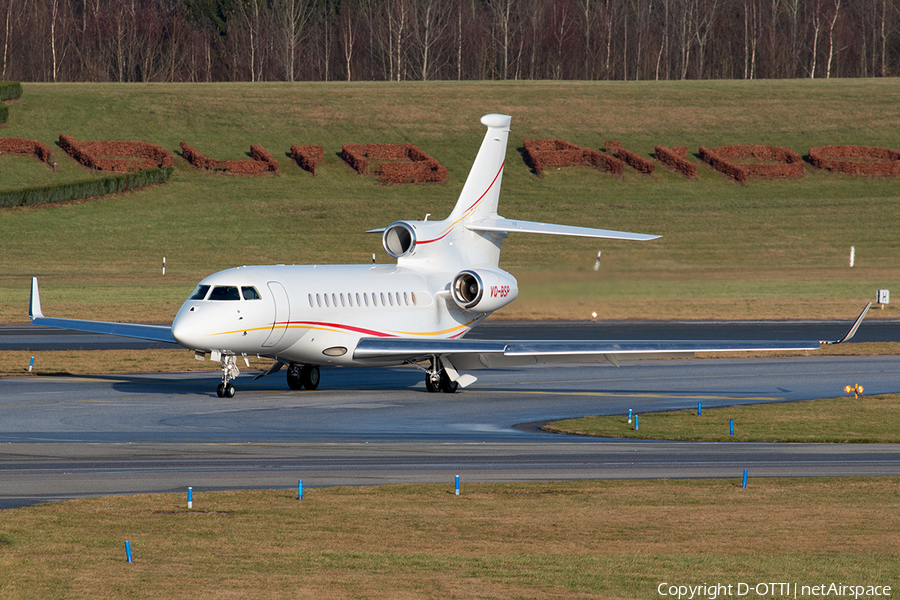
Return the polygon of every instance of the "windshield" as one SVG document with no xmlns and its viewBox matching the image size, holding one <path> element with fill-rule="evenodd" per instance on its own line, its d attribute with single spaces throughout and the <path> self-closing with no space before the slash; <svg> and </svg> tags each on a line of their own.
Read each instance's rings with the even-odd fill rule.
<svg viewBox="0 0 900 600">
<path fill-rule="evenodd" d="M 210 289 L 210 285 L 198 285 L 192 294 L 189 299 L 192 300 L 203 300 Z"/>
<path fill-rule="evenodd" d="M 261 296 L 255 287 L 245 286 L 241 288 L 244 300 L 260 300 Z"/>
<path fill-rule="evenodd" d="M 225 301 L 240 300 L 239 290 L 237 286 L 215 286 L 209 296 L 209 300 Z"/>
</svg>

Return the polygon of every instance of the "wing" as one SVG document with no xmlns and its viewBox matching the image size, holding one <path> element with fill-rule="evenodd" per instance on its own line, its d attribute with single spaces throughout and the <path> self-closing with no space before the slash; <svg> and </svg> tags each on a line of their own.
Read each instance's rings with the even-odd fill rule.
<svg viewBox="0 0 900 600">
<path fill-rule="evenodd" d="M 42 313 L 37 280 L 36 276 L 32 281 L 29 315 L 32 324 L 70 330 L 104 334 L 108 334 L 174 344 L 178 344 L 172 335 L 170 326 L 80 320 L 45 317 Z"/>
<path fill-rule="evenodd" d="M 870 307 L 870 302 L 861 313 L 845 336 L 835 341 L 585 341 L 554 341 L 548 340 L 526 341 L 504 341 L 453 339 L 364 338 L 359 341 L 354 352 L 354 360 L 373 363 L 403 360 L 411 361 L 439 357 L 446 366 L 448 362 L 456 369 L 496 368 L 540 363 L 605 361 L 617 366 L 620 360 L 680 357 L 689 357 L 698 352 L 736 352 L 817 350 L 824 344 L 843 343 L 852 338 Z"/>
</svg>

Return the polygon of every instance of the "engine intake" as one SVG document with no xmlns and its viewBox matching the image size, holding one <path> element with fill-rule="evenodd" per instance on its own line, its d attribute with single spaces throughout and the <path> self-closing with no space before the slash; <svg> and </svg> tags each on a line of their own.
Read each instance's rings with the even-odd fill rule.
<svg viewBox="0 0 900 600">
<path fill-rule="evenodd" d="M 504 271 L 494 270 L 463 270 L 454 277 L 451 286 L 451 295 L 455 303 L 464 310 L 477 313 L 491 312 L 503 307 L 516 298 L 518 293 L 517 283 L 514 277 Z"/>
<path fill-rule="evenodd" d="M 383 245 L 387 253 L 394 258 L 399 258 L 409 256 L 414 252 L 416 245 L 416 234 L 414 228 L 407 223 L 398 221 L 386 228 L 383 234 Z"/>
</svg>

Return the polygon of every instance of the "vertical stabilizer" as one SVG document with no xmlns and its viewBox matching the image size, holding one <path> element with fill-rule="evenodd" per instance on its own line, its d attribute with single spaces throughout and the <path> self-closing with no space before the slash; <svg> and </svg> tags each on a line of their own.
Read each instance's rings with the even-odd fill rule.
<svg viewBox="0 0 900 600">
<path fill-rule="evenodd" d="M 489 114 L 482 117 L 481 122 L 488 129 L 457 203 L 448 219 L 452 223 L 460 219 L 473 217 L 477 219 L 496 216 L 503 169 L 506 153 L 511 117 L 507 115 Z"/>
</svg>

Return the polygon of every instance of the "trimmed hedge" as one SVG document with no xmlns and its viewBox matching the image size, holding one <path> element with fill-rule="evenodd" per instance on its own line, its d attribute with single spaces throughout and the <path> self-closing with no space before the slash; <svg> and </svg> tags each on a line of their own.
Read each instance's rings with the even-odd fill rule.
<svg viewBox="0 0 900 600">
<path fill-rule="evenodd" d="M 104 171 L 131 172 L 161 167 L 171 167 L 175 164 L 172 155 L 160 146 L 146 142 L 126 141 L 79 141 L 68 135 L 63 134 L 59 136 L 59 146 L 77 161 L 87 168 Z M 128 157 L 126 158 L 102 158 L 104 157 Z"/>
<path fill-rule="evenodd" d="M 23 91 L 21 83 L 17 81 L 0 81 L 0 101 L 8 101 L 20 99 Z"/>
<path fill-rule="evenodd" d="M 35 140 L 26 140 L 18 138 L 0 138 L 0 154 L 10 153 L 17 154 L 28 154 L 33 155 L 42 162 L 46 163 L 50 167 L 54 169 L 56 165 L 49 147 Z"/>
<path fill-rule="evenodd" d="M 526 139 L 523 143 L 525 151 L 525 161 L 533 170 L 537 176 L 541 176 L 544 169 L 549 166 L 591 166 L 599 169 L 603 169 L 615 175 L 621 175 L 624 171 L 624 163 L 616 158 L 608 156 L 589 148 L 584 148 L 562 140 L 552 139 L 544 139 L 538 140 Z"/>
<path fill-rule="evenodd" d="M 605 144 L 605 150 L 635 169 L 645 174 L 652 174 L 655 169 L 655 164 L 651 161 L 642 157 L 631 151 L 622 147 L 621 141 L 607 141 Z"/>
<path fill-rule="evenodd" d="M 299 167 L 310 172 L 312 175 L 316 175 L 317 166 L 319 162 L 324 156 L 324 148 L 319 145 L 291 145 L 290 150 L 290 155 L 297 163 Z"/>
<path fill-rule="evenodd" d="M 859 176 L 890 176 L 900 174 L 900 152 L 885 148 L 849 145 L 831 145 L 811 148 L 809 152 L 810 162 L 816 167 L 830 171 Z M 846 159 L 861 159 L 870 159 L 865 161 Z"/>
<path fill-rule="evenodd" d="M 447 175 L 447 169 L 436 160 L 413 144 L 345 144 L 342 148 L 342 158 L 360 174 L 377 175 L 383 183 L 400 183 L 443 182 Z M 370 159 L 396 162 L 385 162 L 375 169 L 370 169 Z"/>
<path fill-rule="evenodd" d="M 799 154 L 787 148 L 775 146 L 757 145 L 731 145 L 710 149 L 700 146 L 700 154 L 701 158 L 722 173 L 729 176 L 742 183 L 746 182 L 749 177 L 770 178 L 790 178 L 803 176 L 804 172 L 803 161 Z M 730 161 L 731 158 L 750 158 L 758 160 L 774 161 L 779 164 L 736 164 Z"/>
<path fill-rule="evenodd" d="M 661 146 L 655 146 L 655 157 L 662 162 L 671 168 L 679 172 L 686 178 L 697 178 L 697 165 L 691 162 L 686 159 L 688 150 L 686 146 L 678 146 L 670 148 Z"/>
<path fill-rule="evenodd" d="M 144 170 L 136 173 L 128 173 L 95 180 L 0 192 L 0 208 L 6 208 L 22 206 L 31 206 L 51 203 L 66 202 L 136 190 L 149 186 L 167 182 L 174 169 L 170 167 L 163 167 Z"/>
<path fill-rule="evenodd" d="M 261 175 L 268 171 L 277 173 L 278 165 L 277 161 L 261 146 L 251 145 L 251 160 L 220 160 L 209 158 L 182 141 L 180 145 L 185 160 L 198 169 L 245 175 Z"/>
</svg>

